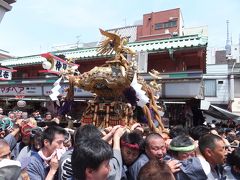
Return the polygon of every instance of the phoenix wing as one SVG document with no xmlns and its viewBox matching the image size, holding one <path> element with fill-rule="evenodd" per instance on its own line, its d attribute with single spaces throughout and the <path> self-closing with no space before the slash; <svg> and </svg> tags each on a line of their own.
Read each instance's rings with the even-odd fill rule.
<svg viewBox="0 0 240 180">
<path fill-rule="evenodd" d="M 119 37 L 117 34 L 108 32 L 101 29 L 99 29 L 102 35 L 106 37 L 101 43 L 100 41 L 99 47 L 97 51 L 98 51 L 98 54 L 105 54 L 112 53 L 113 49 L 114 50 L 116 51 L 120 45 L 121 41 L 120 35 Z"/>
</svg>

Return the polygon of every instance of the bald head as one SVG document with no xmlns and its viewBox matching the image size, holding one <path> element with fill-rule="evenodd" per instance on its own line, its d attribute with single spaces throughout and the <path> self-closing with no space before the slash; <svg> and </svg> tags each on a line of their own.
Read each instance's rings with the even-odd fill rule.
<svg viewBox="0 0 240 180">
<path fill-rule="evenodd" d="M 157 159 L 161 161 L 162 161 L 164 157 L 166 154 L 166 147 L 165 142 L 161 135 L 157 133 L 152 133 L 146 137 L 145 144 L 145 152 L 150 159 Z"/>
<path fill-rule="evenodd" d="M 7 158 L 11 159 L 10 158 L 10 153 L 11 153 L 9 144 L 3 139 L 0 139 L 0 159 Z"/>
<path fill-rule="evenodd" d="M 1 149 L 1 148 L 5 146 L 9 146 L 7 142 L 3 139 L 0 139 L 0 151 Z"/>
<path fill-rule="evenodd" d="M 157 133 L 152 133 L 148 135 L 145 140 L 145 146 L 148 147 L 149 147 L 150 142 L 154 139 L 162 139 L 164 141 L 163 137 L 159 134 Z"/>
</svg>

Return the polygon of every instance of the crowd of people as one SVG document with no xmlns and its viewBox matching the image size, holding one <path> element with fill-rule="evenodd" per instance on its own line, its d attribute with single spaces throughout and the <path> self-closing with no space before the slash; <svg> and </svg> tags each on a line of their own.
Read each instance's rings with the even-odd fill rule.
<svg viewBox="0 0 240 180">
<path fill-rule="evenodd" d="M 119 125 L 103 129 L 90 125 L 81 126 L 77 128 L 71 127 L 60 127 L 58 117 L 53 117 L 51 113 L 46 113 L 42 118 L 37 110 L 30 115 L 26 112 L 18 111 L 10 112 L 6 114 L 2 108 L 0 108 L 0 179 L 13 180 L 23 179 L 24 180 L 48 180 L 52 179 L 67 180 L 158 180 L 207 180 L 240 179 L 240 149 L 239 145 L 240 137 L 240 124 L 228 127 L 222 124 L 209 125 L 201 125 L 187 129 L 182 126 L 175 126 L 170 128 L 169 132 L 159 133 L 150 132 L 146 127 L 138 123 L 133 124 L 131 127 L 124 127 Z M 37 124 L 41 122 L 53 122 L 55 123 L 42 127 Z"/>
</svg>

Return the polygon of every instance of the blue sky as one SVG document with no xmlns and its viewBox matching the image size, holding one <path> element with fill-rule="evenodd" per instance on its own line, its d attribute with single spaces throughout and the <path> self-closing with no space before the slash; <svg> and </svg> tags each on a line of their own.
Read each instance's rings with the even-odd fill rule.
<svg viewBox="0 0 240 180">
<path fill-rule="evenodd" d="M 98 28 L 109 29 L 128 25 L 132 25 L 138 20 L 142 19 L 143 14 L 174 8 L 181 8 L 185 27 L 208 25 L 209 43 L 209 47 L 224 47 L 226 40 L 226 20 L 230 19 L 230 31 L 232 35 L 233 43 L 237 43 L 239 38 L 240 30 L 240 0 L 83 0 L 18 0 L 13 6 L 12 11 L 6 13 L 0 25 L 0 48 L 10 52 L 11 55 L 20 56 L 32 55 L 53 50 L 53 46 L 76 43 L 77 41 L 84 42 L 98 41 L 101 37 Z"/>
</svg>

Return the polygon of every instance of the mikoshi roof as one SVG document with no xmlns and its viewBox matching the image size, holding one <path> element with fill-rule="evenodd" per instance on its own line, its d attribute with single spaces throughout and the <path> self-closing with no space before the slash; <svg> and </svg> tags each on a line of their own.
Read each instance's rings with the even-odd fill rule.
<svg viewBox="0 0 240 180">
<path fill-rule="evenodd" d="M 165 39 L 157 40 L 153 40 L 137 42 L 128 43 L 128 45 L 127 46 L 135 51 L 147 51 L 150 53 L 165 51 L 168 49 L 178 49 L 187 48 L 202 47 L 206 47 L 207 45 L 207 41 L 208 41 L 207 37 L 198 35 L 191 35 L 189 36 L 181 36 Z M 68 50 L 51 52 L 52 54 L 57 55 L 61 54 L 65 55 L 66 58 L 72 58 L 80 60 L 83 59 L 98 58 L 111 56 L 111 54 L 105 55 L 97 54 L 97 47 L 93 47 L 95 48 L 81 48 Z M 31 56 L 19 57 L 7 59 L 3 60 L 0 62 L 2 66 L 20 66 L 27 65 L 40 64 L 46 59 L 40 56 L 42 55 L 33 55 Z"/>
</svg>

